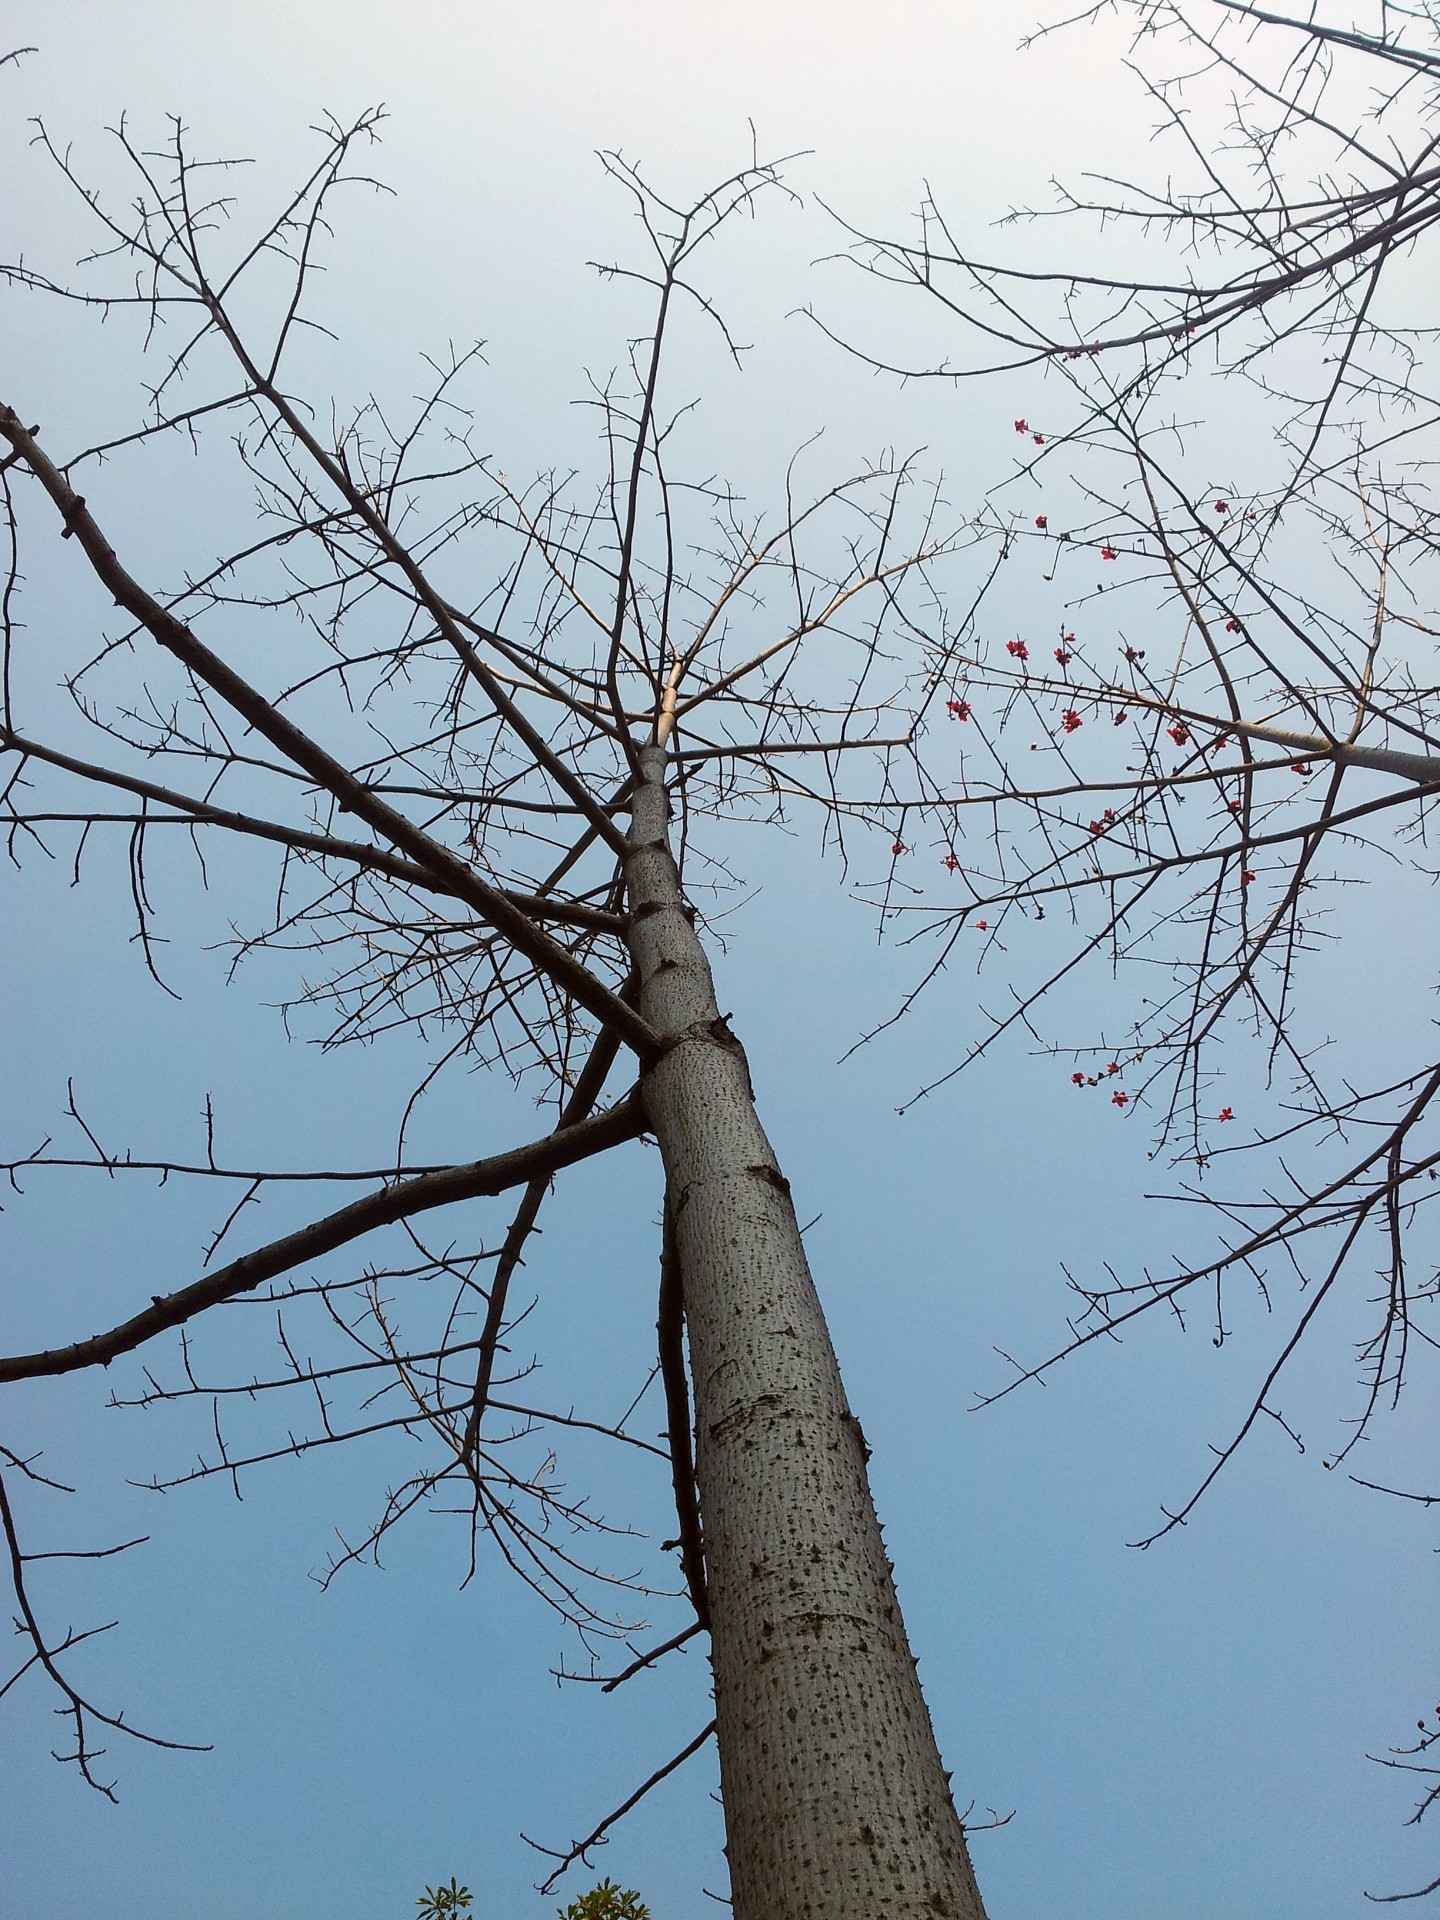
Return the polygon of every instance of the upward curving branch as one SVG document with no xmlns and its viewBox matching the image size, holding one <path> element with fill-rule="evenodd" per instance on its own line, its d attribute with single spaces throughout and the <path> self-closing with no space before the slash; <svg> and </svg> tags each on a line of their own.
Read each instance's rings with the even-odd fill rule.
<svg viewBox="0 0 1440 1920">
<path fill-rule="evenodd" d="M 110 1362 L 166 1330 L 181 1326 L 200 1313 L 324 1255 L 376 1229 L 455 1202 L 497 1195 L 514 1187 L 538 1180 L 640 1135 L 647 1125 L 638 1097 L 633 1092 L 604 1113 L 552 1133 L 525 1146 L 492 1157 L 399 1181 L 230 1262 L 227 1266 L 168 1295 L 156 1296 L 149 1307 L 106 1332 L 41 1352 L 0 1358 L 0 1383 L 63 1374 Z"/>
<path fill-rule="evenodd" d="M 160 645 L 216 692 L 259 734 L 330 793 L 342 810 L 353 813 L 443 883 L 555 983 L 604 1024 L 614 1028 L 642 1061 L 655 1057 L 659 1039 L 633 1009 L 468 865 L 379 797 L 199 640 L 192 630 L 158 602 L 127 572 L 88 508 L 12 407 L 0 402 L 0 432 L 43 487 L 62 516 L 67 534 L 77 539 L 99 580 Z"/>
</svg>

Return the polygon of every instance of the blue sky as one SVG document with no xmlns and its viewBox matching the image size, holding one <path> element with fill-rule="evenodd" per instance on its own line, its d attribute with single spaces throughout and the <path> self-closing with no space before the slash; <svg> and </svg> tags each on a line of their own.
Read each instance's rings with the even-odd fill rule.
<svg viewBox="0 0 1440 1920">
<path fill-rule="evenodd" d="M 1320 1468 L 1351 1382 L 1345 1313 L 1323 1330 L 1293 1392 L 1308 1451 L 1263 1434 L 1182 1531 L 1142 1555 L 1125 1547 L 1195 1480 L 1254 1385 L 1262 1324 L 1222 1350 L 1155 1325 L 979 1415 L 970 1402 L 1005 1376 L 994 1348 L 1033 1356 L 1064 1329 L 1061 1269 L 1162 1260 L 1194 1225 L 1154 1203 L 1145 1115 L 1076 1104 L 1056 1063 L 1014 1047 L 900 1119 L 894 1110 L 976 1029 L 976 1000 L 1000 989 L 958 971 L 883 1041 L 835 1064 L 912 977 L 811 840 L 734 832 L 724 846 L 757 894 L 728 924 L 718 989 L 749 1049 L 764 1117 L 796 1193 L 851 1398 L 874 1450 L 873 1481 L 940 1742 L 962 1797 L 1016 1816 L 974 1849 L 993 1920 L 1350 1920 L 1362 1894 L 1431 1877 L 1425 1837 L 1400 1832 L 1404 1791 L 1367 1761 L 1433 1704 L 1433 1567 L 1422 1519 Z M 327 371 L 349 389 L 405 384 L 418 351 L 485 337 L 482 432 L 514 475 L 589 457 L 593 426 L 570 402 L 622 355 L 639 310 L 587 268 L 628 245 L 626 215 L 591 154 L 616 146 L 687 190 L 746 157 L 753 118 L 763 151 L 815 150 L 790 171 L 805 207 L 775 208 L 720 256 L 726 309 L 756 349 L 738 380 L 694 352 L 709 400 L 694 442 L 759 498 L 818 427 L 839 470 L 879 445 L 918 446 L 977 492 L 1004 459 L 1014 391 L 897 390 L 819 347 L 798 306 L 872 326 L 877 309 L 841 270 L 811 264 L 838 244 L 815 195 L 857 220 L 898 228 L 927 180 L 978 229 L 1064 172 L 1142 161 L 1148 125 L 1104 29 L 1017 54 L 1028 10 L 975 6 L 452 6 L 11 4 L 7 38 L 40 50 L 2 81 L 27 254 L 66 244 L 23 141 L 33 111 L 107 179 L 102 128 L 123 113 L 152 136 L 178 111 L 209 150 L 257 153 L 260 185 L 289 178 L 314 118 L 385 101 L 392 116 L 375 166 L 397 197 L 350 204 L 326 295 L 345 336 Z M 46 1757 L 63 1732 L 33 1676 L 6 1701 L 4 1907 L 29 1920 L 96 1910 L 115 1920 L 205 1911 L 219 1920 L 399 1920 L 425 1881 L 458 1874 L 486 1916 L 546 1914 L 520 1830 L 553 1845 L 583 1831 L 709 1717 L 698 1657 L 607 1697 L 550 1678 L 568 1644 L 559 1625 L 488 1562 L 468 1589 L 453 1521 L 416 1520 L 394 1538 L 384 1571 L 353 1570 L 323 1594 L 307 1576 L 404 1469 L 404 1449 L 346 1450 L 256 1472 L 241 1503 L 218 1481 L 159 1497 L 128 1484 L 185 1463 L 207 1436 L 171 1413 L 105 1410 L 139 1375 L 121 1362 L 105 1377 L 17 1391 L 5 1438 L 80 1491 L 35 1520 L 48 1547 L 151 1534 L 134 1554 L 47 1575 L 46 1604 L 67 1621 L 119 1620 L 82 1664 L 95 1691 L 140 1724 L 215 1748 L 197 1757 L 110 1743 L 122 1799 L 112 1808 Z M 157 994 L 130 943 L 122 845 L 97 846 L 79 890 L 63 866 L 30 865 L 5 921 L 6 1071 L 19 1150 L 62 1124 L 66 1076 L 107 1140 L 193 1149 L 207 1089 L 236 1155 L 292 1164 L 383 1158 L 415 1056 L 287 1046 L 264 968 L 227 983 L 217 940 L 266 885 L 259 862 L 222 856 L 208 898 L 173 877 L 176 1004 Z M 644 1377 L 655 1316 L 657 1165 L 640 1146 L 563 1176 L 530 1270 L 540 1301 L 528 1327 L 552 1402 L 618 1412 Z M 5 1216 L 6 1347 L 84 1331 L 193 1274 L 212 1214 L 207 1196 L 33 1179 Z M 5 321 L 15 401 L 59 443 L 89 439 L 136 403 L 126 343 L 12 298 Z M 1429 1004 L 1401 972 L 1387 928 L 1434 910 L 1399 884 L 1351 912 L 1318 974 L 1310 1018 L 1360 1057 L 1399 1056 Z M 658 1920 L 698 1920 L 725 1879 L 708 1755 L 661 1788 L 597 1858 L 597 1871 L 641 1888 Z M 132 493 L 106 505 L 139 561 L 173 576 L 212 549 L 234 500 L 188 499 L 183 516 Z M 524 1101 L 473 1078 L 450 1088 L 423 1117 L 420 1150 L 485 1152 L 538 1129 Z M 70 642 L 104 612 L 59 545 L 33 561 L 26 618 Z M 565 1470 L 593 1474 L 606 1513 L 666 1532 L 664 1475 L 577 1448 Z M 1420 1405 L 1395 1426 L 1372 1478 L 1423 1479 Z"/>
</svg>

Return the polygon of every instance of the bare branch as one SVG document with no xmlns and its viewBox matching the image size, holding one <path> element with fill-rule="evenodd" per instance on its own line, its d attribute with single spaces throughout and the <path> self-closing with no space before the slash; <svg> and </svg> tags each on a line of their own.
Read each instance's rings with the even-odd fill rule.
<svg viewBox="0 0 1440 1920">
<path fill-rule="evenodd" d="M 640 1135 L 646 1125 L 639 1099 L 632 1093 L 608 1111 L 573 1127 L 489 1159 L 399 1181 L 239 1259 L 168 1296 L 156 1296 L 151 1306 L 107 1332 L 38 1353 L 0 1358 L 0 1382 L 57 1375 L 96 1365 L 108 1366 L 113 1359 L 218 1304 L 334 1250 L 375 1229 L 440 1206 L 497 1194 L 539 1176 L 548 1178 L 561 1169 Z"/>
</svg>

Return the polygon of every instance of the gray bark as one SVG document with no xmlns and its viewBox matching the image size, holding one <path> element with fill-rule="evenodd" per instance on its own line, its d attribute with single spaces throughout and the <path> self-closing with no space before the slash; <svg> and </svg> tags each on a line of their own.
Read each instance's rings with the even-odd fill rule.
<svg viewBox="0 0 1440 1920">
<path fill-rule="evenodd" d="M 663 1156 L 689 1339 L 722 1785 L 735 1920 L 984 1920 L 982 1906 L 908 1644 L 868 1484 L 864 1438 L 848 1407 L 787 1186 L 756 1114 L 744 1053 L 722 1017 L 669 847 L 664 747 L 642 750 L 626 873 L 641 1012 L 664 1049 L 644 1073 L 643 1100 Z"/>
</svg>

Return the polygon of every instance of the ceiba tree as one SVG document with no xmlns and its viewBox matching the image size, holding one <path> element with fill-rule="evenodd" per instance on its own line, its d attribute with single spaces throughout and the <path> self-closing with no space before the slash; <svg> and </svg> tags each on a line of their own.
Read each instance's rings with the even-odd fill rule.
<svg viewBox="0 0 1440 1920">
<path fill-rule="evenodd" d="M 915 1670 L 867 1481 L 866 1444 L 847 1403 L 785 1177 L 757 1116 L 742 1042 L 722 1013 L 687 872 L 702 820 L 833 792 L 849 763 L 909 751 L 915 716 L 944 678 L 951 641 L 927 614 L 934 571 L 993 536 L 942 526 L 939 501 L 903 463 L 868 469 L 801 501 L 794 471 L 784 510 L 766 525 L 713 485 L 677 486 L 660 374 L 681 301 L 717 319 L 691 277 L 706 241 L 779 179 L 773 166 L 753 165 L 688 207 L 668 205 L 616 159 L 608 163 L 645 223 L 655 321 L 633 356 L 634 388 L 598 393 L 607 471 L 594 496 L 550 478 L 515 488 L 472 443 L 461 403 L 467 356 L 444 362 L 417 417 L 398 425 L 372 401 L 326 433 L 288 366 L 306 325 L 330 207 L 376 127 L 375 115 L 328 133 L 315 171 L 275 218 L 238 244 L 178 126 L 162 162 L 119 133 L 137 184 L 136 210 L 118 215 L 82 186 L 118 282 L 70 287 L 28 266 L 12 272 L 28 289 L 139 317 L 165 353 L 148 420 L 99 448 L 55 448 L 35 425 L 44 397 L 6 397 L 4 483 L 17 539 L 10 573 L 5 748 L 13 845 L 22 851 L 79 811 L 127 827 L 139 943 L 161 982 L 145 876 L 160 834 L 239 835 L 281 850 L 279 907 L 253 944 L 301 946 L 324 968 L 305 992 L 334 1011 L 332 1040 L 371 1035 L 397 1022 L 437 1036 L 425 1073 L 483 1060 L 533 1087 L 555 1112 L 545 1136 L 482 1161 L 409 1169 L 401 1116 L 394 1169 L 371 1172 L 365 1196 L 161 1290 L 107 1328 L 0 1361 L 7 1383 L 107 1365 L 181 1329 L 188 1377 L 156 1397 L 198 1390 L 188 1360 L 202 1315 L 255 1290 L 326 1318 L 345 1353 L 302 1363 L 281 1323 L 287 1365 L 269 1391 L 319 1393 L 331 1438 L 333 1396 L 383 1370 L 408 1397 L 398 1428 L 429 1434 L 436 1460 L 389 1500 L 369 1542 L 442 1488 L 464 1487 L 474 1526 L 580 1628 L 615 1630 L 559 1522 L 585 1525 L 585 1509 L 512 1451 L 553 1417 L 497 1393 L 515 1269 L 558 1173 L 583 1158 L 653 1135 L 664 1171 L 659 1356 L 691 1628 L 708 1632 L 733 1899 L 738 1915 L 980 1915 L 980 1897 Z M 261 523 L 170 591 L 140 579 L 111 530 L 124 461 L 181 432 L 209 450 L 218 428 L 260 493 Z M 19 625 L 20 551 L 49 532 L 89 569 L 117 611 L 105 637 L 66 666 L 68 724 L 26 694 L 54 673 L 56 635 Z M 80 1768 L 94 1783 L 95 1729 L 120 1722 L 80 1693 L 31 1601 L 12 1499 L 2 1508 L 31 1656 L 63 1691 Z M 499 1253 L 463 1260 L 420 1239 L 426 1213 L 502 1192 L 520 1195 Z M 455 1281 L 440 1336 L 420 1351 L 382 1282 Z M 366 1237 L 398 1224 L 415 1259 L 387 1267 Z M 96 1149 L 90 1164 L 133 1173 L 140 1161 Z M 218 1426 L 220 1472 L 243 1467 Z M 283 620 L 283 642 L 250 637 Z"/>
<path fill-rule="evenodd" d="M 283 1364 L 273 1395 L 391 1379 L 436 1459 L 392 1493 L 359 1554 L 441 1487 L 463 1486 L 475 1529 L 583 1630 L 610 1619 L 547 1522 L 593 1523 L 521 1451 L 562 1422 L 501 1378 L 513 1279 L 556 1174 L 583 1158 L 653 1136 L 664 1168 L 657 1350 L 690 1624 L 636 1663 L 708 1631 L 733 1896 L 741 1915 L 982 1912 L 901 1622 L 864 1467 L 783 1173 L 757 1119 L 743 1047 L 715 996 L 696 864 L 722 856 L 714 825 L 817 808 L 831 839 L 885 849 L 875 900 L 883 930 L 934 941 L 917 992 L 970 950 L 1004 973 L 1010 1002 L 950 1072 L 1039 1020 L 1088 961 L 1148 984 L 1048 1044 L 1073 1098 L 1144 1116 L 1224 1221 L 1214 1257 L 1139 1276 L 1071 1277 L 1083 1310 L 1057 1358 L 1203 1297 L 1220 1343 L 1234 1281 L 1298 1295 L 1249 1408 L 1195 1494 L 1268 1417 L 1294 1353 L 1379 1233 L 1383 1282 L 1344 1460 L 1424 1351 L 1436 1287 L 1412 1280 L 1405 1243 L 1438 1161 L 1427 1134 L 1440 1068 L 1428 1058 L 1370 1084 L 1329 1083 L 1294 1006 L 1324 884 L 1423 829 L 1440 780 L 1436 688 L 1407 640 L 1432 634 L 1420 578 L 1435 549 L 1421 438 L 1434 430 L 1420 335 L 1385 304 L 1393 274 L 1440 214 L 1429 112 L 1434 24 L 1390 13 L 1375 32 L 1221 0 L 1187 8 L 1145 0 L 1132 9 L 1151 97 L 1195 178 L 1069 198 L 1070 213 L 1162 243 L 1154 272 L 1065 265 L 1046 275 L 981 258 L 932 201 L 915 241 L 851 234 L 859 264 L 938 306 L 946 334 L 934 363 L 905 364 L 847 332 L 843 345 L 910 378 L 1024 377 L 1015 468 L 981 509 L 955 521 L 909 464 L 885 464 L 806 496 L 793 468 L 779 513 L 755 519 L 718 484 L 677 481 L 680 419 L 664 399 L 663 358 L 683 304 L 723 329 L 693 277 L 697 255 L 727 218 L 778 182 L 756 165 L 688 208 L 669 205 L 614 160 L 650 237 L 654 319 L 626 382 L 596 389 L 606 469 L 591 495 L 553 475 L 519 487 L 472 443 L 462 357 L 445 360 L 418 415 L 401 423 L 370 401 L 323 432 L 291 366 L 331 202 L 375 120 L 332 130 L 318 168 L 273 223 L 228 249 L 178 128 L 165 168 L 124 142 L 141 183 L 137 214 L 114 217 L 77 181 L 126 275 L 102 287 L 16 270 L 27 287 L 169 327 L 147 423 L 79 453 L 50 446 L 19 395 L 0 418 L 16 543 L 60 531 L 122 611 L 100 652 L 70 669 L 70 731 L 20 710 L 39 641 L 19 631 L 13 563 L 5 735 L 15 847 L 61 830 L 59 792 L 123 794 L 84 813 L 126 827 L 139 940 L 153 961 L 145 863 L 166 830 L 241 836 L 282 850 L 280 905 L 244 948 L 303 946 L 323 967 L 295 996 L 342 1040 L 401 1026 L 429 1035 L 425 1075 L 479 1060 L 543 1090 L 556 1124 L 542 1139 L 485 1160 L 413 1167 L 369 1170 L 366 1196 L 169 1290 L 104 1332 L 0 1363 L 4 1380 L 101 1366 L 178 1327 L 188 1340 L 185 1382 L 140 1397 L 212 1396 L 188 1368 L 189 1328 L 208 1309 L 255 1289 L 324 1315 L 344 1354 Z M 206 448 L 226 424 L 266 522 L 167 594 L 135 577 L 106 534 L 122 458 L 179 431 Z M 1260 1125 L 1218 1084 L 1217 1043 L 1249 1022 L 1292 1104 Z M 472 1257 L 422 1240 L 426 1212 L 519 1191 L 501 1247 Z M 95 1719 L 31 1606 L 9 1497 L 3 1514 L 33 1656 L 64 1692 L 87 1774 Z M 1269 424 L 1266 472 L 1243 474 L 1227 427 L 1240 381 Z M 445 1278 L 454 1304 L 428 1338 L 402 1323 L 414 1280 Z M 1237 1165 L 1232 1132 L 1264 1167 L 1251 1193 L 1211 1198 L 1215 1167 Z M 271 1192 L 274 1175 L 209 1159 L 161 1169 Z M 393 1264 L 310 1266 L 395 1227 Z M 218 1431 L 210 1473 L 244 1468 Z M 92 1142 L 91 1166 L 139 1167 Z M 247 636 L 284 618 L 284 648 Z M 137 698 L 136 649 L 158 664 Z"/>
</svg>

